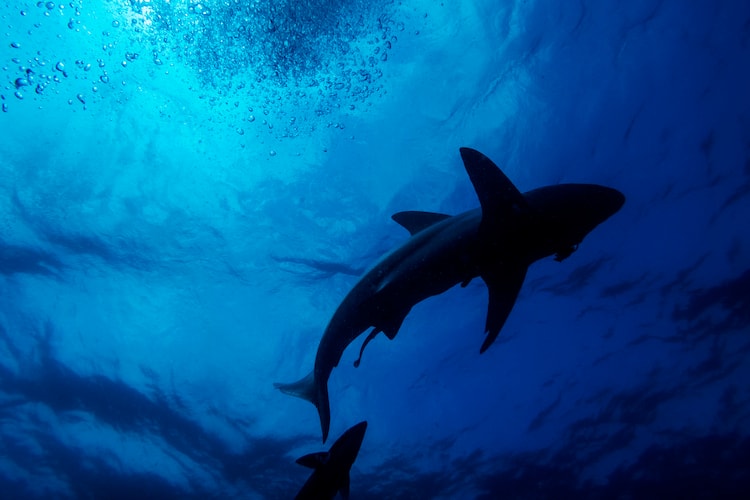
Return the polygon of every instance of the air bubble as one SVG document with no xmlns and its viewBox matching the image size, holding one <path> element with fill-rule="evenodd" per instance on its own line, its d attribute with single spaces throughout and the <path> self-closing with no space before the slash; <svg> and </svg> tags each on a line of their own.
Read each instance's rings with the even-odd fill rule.
<svg viewBox="0 0 750 500">
<path fill-rule="evenodd" d="M 10 46 L 13 48 L 19 48 L 21 47 L 20 43 L 13 41 L 15 42 L 11 42 Z"/>
<path fill-rule="evenodd" d="M 85 99 L 83 95 L 83 94 L 78 93 L 76 97 L 81 103 L 85 105 Z"/>
</svg>

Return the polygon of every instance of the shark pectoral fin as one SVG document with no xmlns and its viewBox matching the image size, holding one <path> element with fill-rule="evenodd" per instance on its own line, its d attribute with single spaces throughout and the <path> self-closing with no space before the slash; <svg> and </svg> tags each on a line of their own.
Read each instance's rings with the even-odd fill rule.
<svg viewBox="0 0 750 500">
<path fill-rule="evenodd" d="M 350 477 L 348 472 L 343 479 L 342 477 L 342 482 L 340 487 L 339 492 L 341 496 L 344 500 L 349 500 L 350 496 Z"/>
<path fill-rule="evenodd" d="M 418 211 L 404 211 L 392 214 L 392 219 L 406 229 L 413 235 L 434 224 L 451 217 L 450 215 L 438 213 Z"/>
<path fill-rule="evenodd" d="M 309 468 L 315 469 L 324 464 L 328 462 L 330 456 L 329 452 L 318 452 L 306 455 L 296 460 L 296 463 Z"/>
<path fill-rule="evenodd" d="M 485 329 L 486 337 L 480 349 L 480 353 L 484 353 L 495 340 L 507 319 L 514 305 L 519 292 L 524 281 L 527 270 L 526 266 L 519 265 L 514 267 L 505 267 L 499 270 L 494 270 L 481 275 L 488 288 L 489 294 L 489 302 Z"/>
</svg>

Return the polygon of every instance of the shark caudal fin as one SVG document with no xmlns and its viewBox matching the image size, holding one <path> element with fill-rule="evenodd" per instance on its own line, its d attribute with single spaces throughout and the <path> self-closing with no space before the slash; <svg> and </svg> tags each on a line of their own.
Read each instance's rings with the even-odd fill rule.
<svg viewBox="0 0 750 500">
<path fill-rule="evenodd" d="M 327 388 L 327 384 L 316 384 L 314 372 L 310 372 L 307 376 L 293 383 L 274 383 L 274 387 L 278 389 L 285 394 L 301 398 L 310 402 L 318 409 L 321 426 L 323 440 L 324 444 L 328 435 L 330 424 L 330 412 Z"/>
</svg>

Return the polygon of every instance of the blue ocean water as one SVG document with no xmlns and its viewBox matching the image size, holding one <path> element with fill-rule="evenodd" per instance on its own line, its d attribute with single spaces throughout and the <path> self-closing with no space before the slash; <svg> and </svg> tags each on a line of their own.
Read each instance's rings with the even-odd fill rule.
<svg viewBox="0 0 750 500">
<path fill-rule="evenodd" d="M 9 0 L 0 8 L 1 128 L 0 139 L 0 496 L 4 498 L 293 498 L 311 473 L 294 460 L 325 449 L 350 426 L 367 419 L 367 433 L 350 475 L 352 499 L 477 498 L 737 498 L 750 497 L 750 3 L 742 0 L 416 1 L 368 0 L 76 0 L 62 3 Z M 273 389 L 273 382 L 293 382 L 311 370 L 319 341 L 334 310 L 367 268 L 410 236 L 389 216 L 407 209 L 457 214 L 480 205 L 457 152 L 467 145 L 491 157 L 521 191 L 563 182 L 597 183 L 621 190 L 628 199 L 622 209 L 590 234 L 566 261 L 546 259 L 531 266 L 514 308 L 497 341 L 481 356 L 488 290 L 480 279 L 422 302 L 413 309 L 393 341 L 378 335 L 354 369 L 363 336 L 350 345 L 330 379 L 331 438 L 323 445 L 314 406 Z"/>
</svg>

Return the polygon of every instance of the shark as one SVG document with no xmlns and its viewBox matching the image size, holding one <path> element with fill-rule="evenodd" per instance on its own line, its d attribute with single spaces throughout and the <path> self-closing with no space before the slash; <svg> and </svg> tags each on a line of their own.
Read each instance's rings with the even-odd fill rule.
<svg viewBox="0 0 750 500">
<path fill-rule="evenodd" d="M 362 344 L 355 366 L 359 364 L 366 345 L 381 332 L 389 339 L 394 339 L 407 315 L 416 304 L 458 285 L 465 287 L 475 278 L 480 277 L 487 286 L 489 301 L 485 325 L 485 337 L 479 352 L 484 353 L 496 339 L 515 303 L 530 264 L 551 256 L 561 262 L 570 256 L 593 229 L 619 211 L 626 197 L 616 189 L 594 184 L 561 184 L 546 186 L 521 193 L 494 162 L 476 149 L 463 147 L 460 154 L 466 171 L 479 200 L 480 207 L 457 215 L 418 211 L 404 211 L 392 215 L 392 219 L 409 231 L 411 237 L 385 255 L 361 277 L 336 309 L 318 345 L 313 369 L 307 376 L 293 383 L 275 383 L 276 387 L 284 393 L 307 400 L 317 408 L 324 442 L 327 438 L 330 425 L 328 379 L 348 346 L 368 329 L 373 328 Z"/>
<path fill-rule="evenodd" d="M 333 499 L 339 492 L 344 499 L 349 499 L 350 485 L 350 470 L 359 452 L 368 425 L 366 421 L 362 421 L 345 431 L 339 439 L 335 441 L 328 452 L 321 452 L 309 454 L 299 458 L 296 462 L 301 465 L 314 469 L 312 474 L 297 495 L 295 500 L 318 500 Z"/>
</svg>

